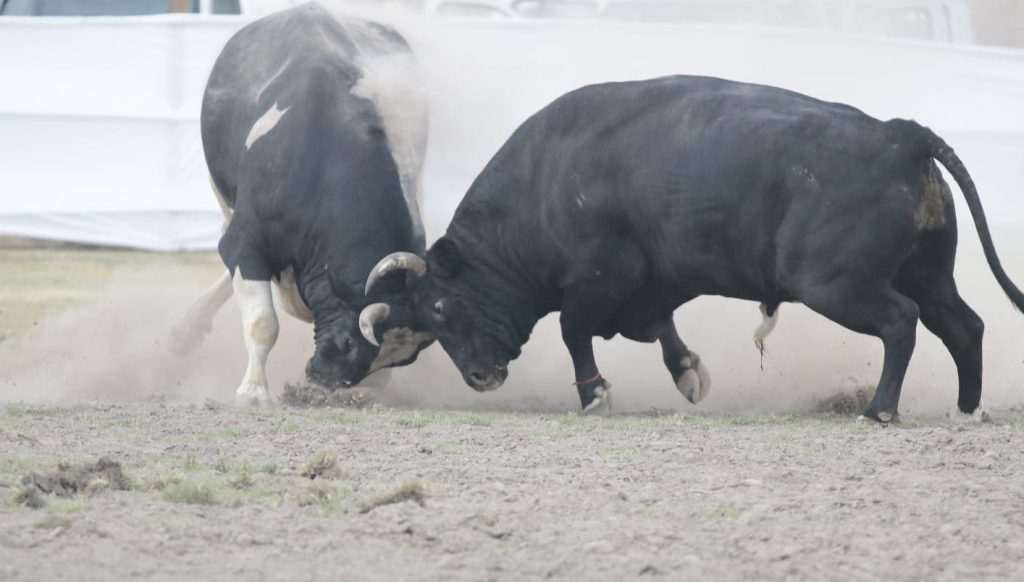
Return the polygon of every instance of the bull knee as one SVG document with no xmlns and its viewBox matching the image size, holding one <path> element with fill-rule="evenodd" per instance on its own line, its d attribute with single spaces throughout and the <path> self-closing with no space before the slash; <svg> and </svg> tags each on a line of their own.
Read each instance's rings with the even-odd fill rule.
<svg viewBox="0 0 1024 582">
<path fill-rule="evenodd" d="M 250 340 L 259 345 L 272 345 L 276 342 L 279 332 L 279 324 L 276 316 L 273 312 L 265 311 L 261 311 L 253 316 L 249 323 L 247 332 Z"/>
</svg>

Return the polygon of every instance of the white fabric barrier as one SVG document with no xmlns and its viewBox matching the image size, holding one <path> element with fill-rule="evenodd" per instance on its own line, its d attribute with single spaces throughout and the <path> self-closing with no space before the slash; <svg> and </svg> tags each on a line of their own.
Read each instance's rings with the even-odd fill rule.
<svg viewBox="0 0 1024 582">
<path fill-rule="evenodd" d="M 425 175 L 427 236 L 440 235 L 470 182 L 513 129 L 529 115 L 562 93 L 587 83 L 644 78 L 673 73 L 705 74 L 782 86 L 822 98 L 849 103 L 879 117 L 911 117 L 933 128 L 958 150 L 978 185 L 991 222 L 1024 222 L 1024 52 L 768 29 L 560 21 L 459 22 L 431 21 L 401 27 L 416 48 L 431 101 L 431 136 Z M 0 18 L 0 182 L 0 234 L 161 250 L 214 248 L 220 233 L 221 214 L 209 190 L 198 132 L 198 116 L 203 86 L 214 59 L 229 36 L 246 22 L 241 17 L 170 16 L 112 19 Z"/>
</svg>

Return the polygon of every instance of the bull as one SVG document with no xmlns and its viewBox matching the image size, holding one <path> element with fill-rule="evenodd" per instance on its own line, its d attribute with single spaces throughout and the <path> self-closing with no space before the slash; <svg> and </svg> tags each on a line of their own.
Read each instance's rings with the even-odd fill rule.
<svg viewBox="0 0 1024 582">
<path fill-rule="evenodd" d="M 560 97 L 524 122 L 498 151 L 470 187 L 447 230 L 423 258 L 401 253 L 384 258 L 371 272 L 367 288 L 389 272 L 405 269 L 419 277 L 412 290 L 418 316 L 437 338 L 472 388 L 483 391 L 499 388 L 540 316 L 560 310 L 561 333 L 574 365 L 579 398 L 584 412 L 602 412 L 610 408 L 610 387 L 595 363 L 591 338 L 620 335 L 639 342 L 659 341 L 666 366 L 678 390 L 694 404 L 709 394 L 710 378 L 702 358 L 683 343 L 671 317 L 677 307 L 701 295 L 716 295 L 759 302 L 765 318 L 755 340 L 760 342 L 774 324 L 781 302 L 798 302 L 848 329 L 881 339 L 885 363 L 874 395 L 863 415 L 881 423 L 897 420 L 901 387 L 915 344 L 918 320 L 945 343 L 959 370 L 959 411 L 981 415 L 983 321 L 960 297 L 953 275 L 958 232 L 952 195 L 935 162 L 949 170 L 967 202 L 988 263 L 998 283 L 1018 309 L 1024 308 L 1024 296 L 1008 277 L 998 259 L 974 183 L 956 153 L 934 132 L 910 120 L 879 121 L 848 105 L 826 102 L 779 88 L 704 77 L 674 76 L 651 80 L 586 86 Z"/>
<path fill-rule="evenodd" d="M 266 17 L 244 27 L 229 40 L 212 69 L 202 102 L 201 135 L 212 187 L 224 215 L 224 232 L 217 248 L 228 271 L 195 303 L 172 334 L 172 347 L 181 354 L 195 349 L 211 326 L 212 317 L 233 293 L 238 302 L 249 363 L 235 398 L 239 403 L 260 405 L 269 401 L 265 364 L 280 331 L 273 300 L 294 317 L 313 323 L 315 351 L 305 370 L 308 380 L 332 388 L 351 386 L 381 368 L 410 363 L 433 339 L 418 327 L 404 281 L 396 275 L 367 298 L 362 292 L 371 268 L 383 256 L 396 252 L 421 255 L 425 252 L 419 179 L 426 140 L 426 109 L 408 80 L 414 77 L 414 59 L 409 45 L 396 31 L 376 23 L 336 19 L 318 4 L 310 3 Z"/>
</svg>

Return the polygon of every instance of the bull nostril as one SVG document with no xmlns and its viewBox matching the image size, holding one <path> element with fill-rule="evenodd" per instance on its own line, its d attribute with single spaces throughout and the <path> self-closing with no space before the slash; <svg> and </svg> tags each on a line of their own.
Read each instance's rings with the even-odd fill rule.
<svg viewBox="0 0 1024 582">
<path fill-rule="evenodd" d="M 478 383 L 484 383 L 487 378 L 485 374 L 476 370 L 475 372 L 470 373 L 470 378 L 473 382 Z"/>
<path fill-rule="evenodd" d="M 352 351 L 352 338 L 347 334 L 343 336 L 343 337 L 336 341 L 336 343 L 341 354 L 345 355 Z"/>
</svg>

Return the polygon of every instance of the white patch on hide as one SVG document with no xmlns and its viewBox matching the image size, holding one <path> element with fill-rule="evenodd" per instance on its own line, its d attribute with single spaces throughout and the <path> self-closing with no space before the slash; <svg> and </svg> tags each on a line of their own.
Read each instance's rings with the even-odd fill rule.
<svg viewBox="0 0 1024 582">
<path fill-rule="evenodd" d="M 314 315 L 300 295 L 294 275 L 294 266 L 289 266 L 281 272 L 280 278 L 275 281 L 272 289 L 275 304 L 294 317 L 308 323 L 313 323 Z"/>
<path fill-rule="evenodd" d="M 421 211 L 423 202 L 421 175 L 427 140 L 427 100 L 417 75 L 415 58 L 409 53 L 377 55 L 374 47 L 391 41 L 382 40 L 379 31 L 371 27 L 361 26 L 353 22 L 343 22 L 345 27 L 363 55 L 373 55 L 362 60 L 362 76 L 352 90 L 351 94 L 371 100 L 382 120 L 392 155 L 398 169 L 401 184 L 416 236 L 422 240 L 424 234 Z"/>
<path fill-rule="evenodd" d="M 425 332 L 415 332 L 407 328 L 393 328 L 384 332 L 378 355 L 371 364 L 370 371 L 375 371 L 407 360 L 413 356 L 421 346 L 429 342 L 433 336 Z"/>
<path fill-rule="evenodd" d="M 687 398 L 691 403 L 696 404 L 702 400 L 710 393 L 711 383 L 711 379 L 709 373 L 703 364 L 699 355 L 691 350 L 690 357 L 684 357 L 679 364 L 683 367 L 687 368 L 676 383 L 677 390 Z M 693 360 L 696 360 L 696 366 L 693 368 Z"/>
<path fill-rule="evenodd" d="M 257 92 L 256 97 L 257 102 L 261 98 L 262 94 L 284 71 L 290 63 L 290 60 L 287 60 L 260 88 Z"/>
<path fill-rule="evenodd" d="M 953 416 L 954 420 L 961 423 L 967 423 L 976 422 L 974 423 L 991 422 L 991 417 L 984 407 L 983 402 L 979 401 L 978 406 L 973 413 L 967 414 L 955 409 Z"/>
<path fill-rule="evenodd" d="M 273 129 L 284 115 L 291 108 L 278 109 L 278 105 L 275 101 L 274 105 L 255 122 L 246 138 L 245 145 L 247 150 L 251 148 L 254 143 Z"/>
</svg>

